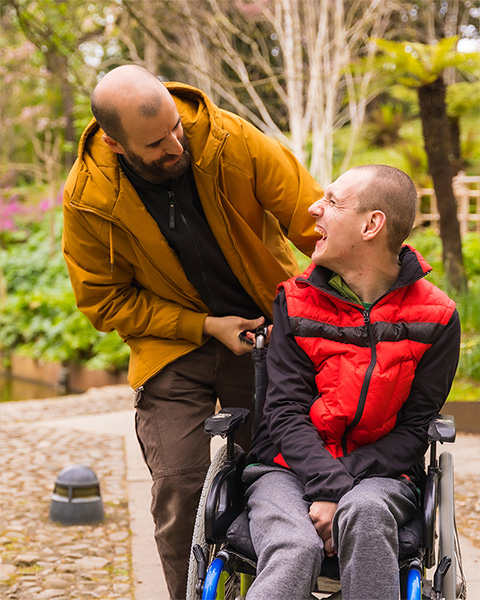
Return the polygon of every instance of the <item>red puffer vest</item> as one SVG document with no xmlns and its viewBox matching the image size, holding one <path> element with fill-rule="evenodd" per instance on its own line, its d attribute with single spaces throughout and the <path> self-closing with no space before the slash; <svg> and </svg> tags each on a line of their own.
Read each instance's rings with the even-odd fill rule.
<svg viewBox="0 0 480 600">
<path fill-rule="evenodd" d="M 395 425 L 398 412 L 408 397 L 417 364 L 450 319 L 456 304 L 431 283 L 422 279 L 390 291 L 374 303 L 369 310 L 336 296 L 332 289 L 319 289 L 306 279 L 311 272 L 312 266 L 301 276 L 284 283 L 289 318 L 296 341 L 311 359 L 315 369 L 318 394 L 311 406 L 310 417 L 333 458 L 348 454 L 357 447 L 372 443 L 387 434 Z M 278 455 L 274 462 L 288 467 L 282 456 Z M 429 268 L 423 258 L 419 255 L 425 274 Z"/>
</svg>

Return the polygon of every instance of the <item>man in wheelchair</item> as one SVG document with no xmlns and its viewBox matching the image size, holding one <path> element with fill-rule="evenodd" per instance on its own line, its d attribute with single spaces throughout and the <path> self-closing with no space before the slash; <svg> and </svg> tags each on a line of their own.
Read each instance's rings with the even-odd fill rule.
<svg viewBox="0 0 480 600">
<path fill-rule="evenodd" d="M 343 600 L 399 600 L 398 528 L 411 520 L 416 512 L 424 476 L 423 457 L 428 446 L 428 424 L 440 410 L 450 390 L 458 362 L 460 339 L 459 317 L 453 301 L 424 278 L 432 270 L 418 252 L 403 243 L 414 225 L 417 197 L 415 186 L 407 175 L 394 167 L 374 165 L 352 168 L 327 187 L 324 197 L 309 207 L 319 238 L 312 256 L 313 264 L 301 275 L 281 284 L 274 305 L 274 325 L 267 357 L 269 386 L 264 409 L 244 472 L 250 532 L 257 559 L 256 577 L 247 594 L 247 600 L 309 599 L 326 556 L 338 555 Z"/>
</svg>

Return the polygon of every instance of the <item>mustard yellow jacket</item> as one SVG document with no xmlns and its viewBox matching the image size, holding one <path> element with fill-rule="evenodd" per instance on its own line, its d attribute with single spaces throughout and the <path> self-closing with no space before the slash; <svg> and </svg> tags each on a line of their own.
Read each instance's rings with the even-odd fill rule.
<svg viewBox="0 0 480 600">
<path fill-rule="evenodd" d="M 130 347 L 129 383 L 136 388 L 177 358 L 197 348 L 207 340 L 202 332 L 204 320 L 209 312 L 196 290 L 186 278 L 179 261 L 118 164 L 117 156 L 102 140 L 102 131 L 93 119 L 81 137 L 78 157 L 65 184 L 63 249 L 78 307 L 99 331 L 116 331 Z M 246 290 L 268 317 L 272 317 L 272 304 L 277 284 L 297 273 L 298 269 L 287 238 L 306 254 L 311 254 L 315 239 L 313 219 L 307 214 L 307 207 L 322 195 L 321 188 L 289 151 L 237 116 L 218 108 L 200 91 L 184 84 L 170 83 L 168 87 L 174 99 L 191 146 L 193 172 L 206 218 L 231 269 Z"/>
</svg>

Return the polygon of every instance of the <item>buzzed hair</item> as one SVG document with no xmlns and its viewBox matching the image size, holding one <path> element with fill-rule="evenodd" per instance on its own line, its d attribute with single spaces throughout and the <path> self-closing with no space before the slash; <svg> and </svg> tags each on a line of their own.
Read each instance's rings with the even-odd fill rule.
<svg viewBox="0 0 480 600">
<path fill-rule="evenodd" d="M 161 99 L 158 94 L 152 94 L 148 99 L 139 106 L 139 113 L 143 116 L 148 118 L 152 118 L 156 116 L 160 109 L 162 104 Z"/>
<path fill-rule="evenodd" d="M 387 242 L 389 250 L 397 255 L 403 243 L 410 234 L 415 221 L 417 206 L 417 191 L 411 178 L 404 172 L 394 167 L 383 165 L 366 165 L 352 168 L 352 170 L 364 170 L 373 177 L 359 193 L 359 210 L 364 211 L 380 210 L 385 214 L 387 227 Z"/>
<path fill-rule="evenodd" d="M 123 146 L 125 146 L 127 139 L 126 133 L 121 122 L 119 111 L 111 104 L 96 102 L 95 90 L 91 98 L 91 110 L 98 124 L 105 133 Z"/>
<path fill-rule="evenodd" d="M 121 117 L 118 107 L 114 102 L 107 102 L 102 96 L 102 79 L 97 85 L 92 94 L 91 99 L 91 110 L 97 122 L 106 134 L 125 147 L 128 143 L 127 134 L 122 124 Z M 124 81 L 124 94 L 133 94 L 142 92 L 146 89 L 143 84 L 144 80 L 153 79 L 159 81 L 157 77 L 144 68 L 138 65 L 129 65 L 112 70 L 120 73 L 127 69 L 130 74 L 135 73 L 135 80 Z M 161 99 L 159 95 L 153 92 L 139 105 L 138 110 L 142 116 L 150 118 L 156 116 L 161 106 Z M 107 72 L 106 79 L 108 82 L 109 75 Z"/>
</svg>

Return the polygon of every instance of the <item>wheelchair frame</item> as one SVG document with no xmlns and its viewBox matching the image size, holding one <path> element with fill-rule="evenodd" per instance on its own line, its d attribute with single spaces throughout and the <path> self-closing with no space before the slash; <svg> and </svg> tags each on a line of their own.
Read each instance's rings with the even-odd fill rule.
<svg viewBox="0 0 480 600">
<path fill-rule="evenodd" d="M 191 549 L 187 587 L 187 600 L 243 599 L 256 573 L 255 560 L 244 550 L 234 546 L 227 538 L 228 527 L 244 509 L 244 486 L 241 478 L 246 456 L 242 448 L 234 442 L 234 432 L 248 420 L 249 411 L 241 408 L 225 409 L 207 419 L 205 423 L 205 433 L 213 437 L 219 435 L 227 440 L 214 457 L 205 480 L 197 513 Z M 411 556 L 399 564 L 402 600 L 457 600 L 466 598 L 466 585 L 462 567 L 460 547 L 455 523 L 453 458 L 449 452 L 443 452 L 437 457 L 437 443 L 455 442 L 456 433 L 453 416 L 437 415 L 430 424 L 428 434 L 430 457 L 424 494 L 422 520 L 423 538 L 421 547 Z M 339 573 L 327 568 L 327 574 L 322 567 L 316 591 L 327 594 L 340 590 Z M 262 350 L 265 337 L 258 342 Z M 254 409 L 259 410 L 254 397 Z"/>
</svg>

